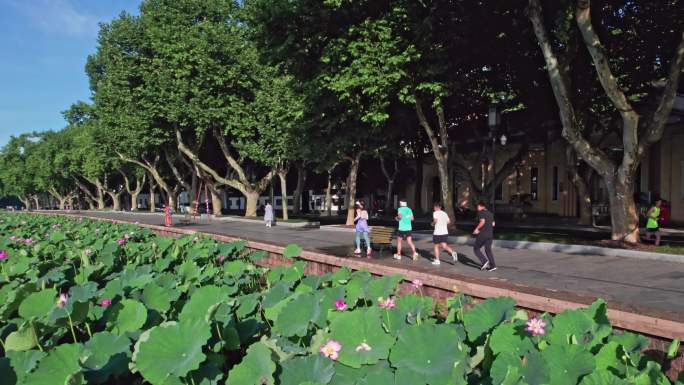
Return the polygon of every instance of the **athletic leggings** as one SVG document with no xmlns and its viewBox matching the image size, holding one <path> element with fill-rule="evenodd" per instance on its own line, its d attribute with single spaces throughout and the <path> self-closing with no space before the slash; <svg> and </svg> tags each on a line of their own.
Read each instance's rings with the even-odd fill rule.
<svg viewBox="0 0 684 385">
<path fill-rule="evenodd" d="M 492 251 L 492 245 L 493 239 L 488 237 L 477 237 L 475 241 L 474 250 L 475 255 L 477 256 L 483 265 L 488 261 L 491 268 L 496 266 L 494 258 Z M 484 245 L 486 256 L 482 253 L 481 249 Z"/>
<path fill-rule="evenodd" d="M 370 248 L 371 242 L 370 244 L 369 233 L 367 232 L 356 232 L 355 235 L 356 248 L 360 250 L 360 243 L 362 236 L 365 241 L 367 249 L 368 248 Z"/>
</svg>

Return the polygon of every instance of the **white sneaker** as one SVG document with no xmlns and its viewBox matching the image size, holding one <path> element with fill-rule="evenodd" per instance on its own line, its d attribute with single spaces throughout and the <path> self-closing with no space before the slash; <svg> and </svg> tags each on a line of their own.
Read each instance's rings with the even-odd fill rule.
<svg viewBox="0 0 684 385">
<path fill-rule="evenodd" d="M 366 253 L 366 257 L 368 258 L 371 257 L 372 253 L 372 249 L 370 248 L 368 248 Z"/>
<path fill-rule="evenodd" d="M 399 254 L 394 254 L 393 257 L 396 260 L 401 260 L 401 255 Z"/>
<path fill-rule="evenodd" d="M 487 270 L 488 269 L 490 265 L 488 261 L 483 265 L 482 265 L 480 270 L 483 271 Z"/>
<path fill-rule="evenodd" d="M 356 248 L 358 249 L 355 249 L 354 254 L 359 255 L 360 253 L 360 249 Z"/>
<path fill-rule="evenodd" d="M 458 256 L 457 252 L 454 251 L 451 255 L 454 263 L 456 263 L 458 260 Z"/>
<path fill-rule="evenodd" d="M 441 263 L 439 259 L 436 259 L 431 262 L 432 265 L 439 266 Z"/>
<path fill-rule="evenodd" d="M 415 262 L 416 261 L 420 258 L 420 255 L 417 253 L 414 253 L 412 258 Z"/>
</svg>

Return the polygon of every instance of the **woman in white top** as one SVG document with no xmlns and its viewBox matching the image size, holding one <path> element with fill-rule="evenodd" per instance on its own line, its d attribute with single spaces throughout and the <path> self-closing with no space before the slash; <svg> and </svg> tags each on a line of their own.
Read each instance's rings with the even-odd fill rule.
<svg viewBox="0 0 684 385">
<path fill-rule="evenodd" d="M 441 203 L 435 203 L 433 207 L 433 220 L 432 224 L 434 227 L 433 237 L 434 253 L 435 258 L 432 263 L 434 265 L 440 265 L 440 247 L 451 254 L 454 263 L 457 262 L 457 253 L 448 246 L 448 226 L 450 222 L 450 219 L 445 211 L 443 211 Z"/>
<path fill-rule="evenodd" d="M 274 217 L 273 207 L 270 202 L 267 202 L 265 206 L 264 213 L 264 220 L 266 224 L 266 227 L 271 227 Z"/>
</svg>

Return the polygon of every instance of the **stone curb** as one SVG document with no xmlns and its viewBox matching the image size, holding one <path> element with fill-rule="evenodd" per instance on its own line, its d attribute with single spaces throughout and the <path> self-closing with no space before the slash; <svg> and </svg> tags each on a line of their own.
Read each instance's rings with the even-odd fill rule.
<svg viewBox="0 0 684 385">
<path fill-rule="evenodd" d="M 595 255 L 613 257 L 618 257 L 669 262 L 684 263 L 684 255 L 648 252 L 621 249 L 582 245 L 552 243 L 548 242 L 539 242 L 504 240 L 493 240 L 493 246 L 499 248 L 521 250 L 530 250 L 562 253 L 576 255 Z M 474 238 L 469 236 L 450 236 L 449 241 L 454 244 L 474 246 Z M 354 232 L 354 228 L 347 228 L 335 225 L 330 226 L 321 226 L 322 229 L 344 232 Z M 415 232 L 413 235 L 414 239 L 419 240 L 431 239 L 431 235 Z"/>
</svg>

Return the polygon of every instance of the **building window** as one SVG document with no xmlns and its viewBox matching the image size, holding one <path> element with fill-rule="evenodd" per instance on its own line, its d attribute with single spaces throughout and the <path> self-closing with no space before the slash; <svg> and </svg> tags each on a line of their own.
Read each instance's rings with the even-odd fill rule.
<svg viewBox="0 0 684 385">
<path fill-rule="evenodd" d="M 533 201 L 537 201 L 539 197 L 538 193 L 539 175 L 539 169 L 536 167 L 532 167 L 531 170 L 531 183 L 530 190 L 531 198 Z"/>
<path fill-rule="evenodd" d="M 498 201 L 502 201 L 503 199 L 503 183 L 499 183 L 496 188 L 495 193 L 495 200 Z"/>
<path fill-rule="evenodd" d="M 553 202 L 558 200 L 559 192 L 559 171 L 557 166 L 553 166 L 553 189 L 552 198 Z"/>
</svg>

